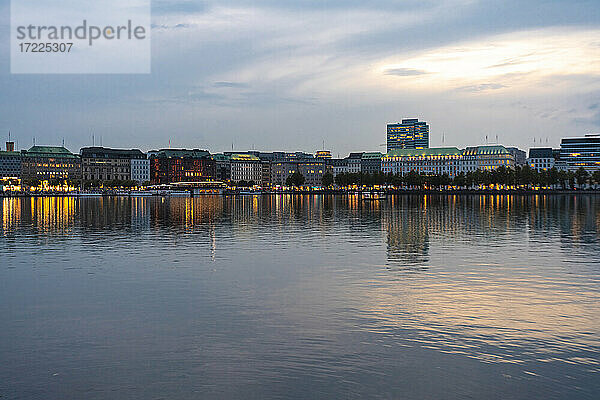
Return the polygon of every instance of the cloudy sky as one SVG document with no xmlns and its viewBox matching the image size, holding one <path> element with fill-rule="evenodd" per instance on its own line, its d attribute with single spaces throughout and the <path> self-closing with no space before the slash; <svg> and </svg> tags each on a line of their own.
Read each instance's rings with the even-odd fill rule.
<svg viewBox="0 0 600 400">
<path fill-rule="evenodd" d="M 597 0 L 578 1 L 526 0 L 394 0 L 289 0 L 153 1 L 152 74 L 140 75 L 11 75 L 9 55 L 9 0 L 0 0 L 0 131 L 4 137 L 10 129 L 22 149 L 30 146 L 34 136 L 37 144 L 60 144 L 63 138 L 72 152 L 91 143 L 92 134 L 106 146 L 151 149 L 170 146 L 206 148 L 214 152 L 232 149 L 291 150 L 316 151 L 324 146 L 338 156 L 357 150 L 384 150 L 386 123 L 412 117 L 429 121 L 432 147 L 477 145 L 497 140 L 503 144 L 528 148 L 540 144 L 558 146 L 561 137 L 600 132 L 600 8 Z"/>
</svg>

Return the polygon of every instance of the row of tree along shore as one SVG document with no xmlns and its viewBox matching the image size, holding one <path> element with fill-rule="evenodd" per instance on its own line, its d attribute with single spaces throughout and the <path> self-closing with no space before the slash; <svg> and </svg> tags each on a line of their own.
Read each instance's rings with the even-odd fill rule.
<svg viewBox="0 0 600 400">
<path fill-rule="evenodd" d="M 527 166 L 513 169 L 502 166 L 493 170 L 476 170 L 472 172 L 461 173 L 452 178 L 448 174 L 436 175 L 428 175 L 420 174 L 414 171 L 404 175 L 379 173 L 372 174 L 352 173 L 345 173 L 337 175 L 334 180 L 337 186 L 344 187 L 353 185 L 364 186 L 389 186 L 406 188 L 407 187 L 413 188 L 478 189 L 494 187 L 499 188 L 518 188 L 531 189 L 540 188 L 560 190 L 594 188 L 600 186 L 600 171 L 589 174 L 585 169 L 581 168 L 574 172 L 560 171 L 554 168 L 542 171 L 538 171 Z"/>
<path fill-rule="evenodd" d="M 556 192 L 590 190 L 600 190 L 600 170 L 590 174 L 582 167 L 576 171 L 561 171 L 554 168 L 540 172 L 526 166 L 513 169 L 502 167 L 492 170 L 479 170 L 459 174 L 453 177 L 446 174 L 438 175 L 425 175 L 413 171 L 404 175 L 379 172 L 374 174 L 362 173 L 341 173 L 334 177 L 331 173 L 324 173 L 321 186 L 306 186 L 304 177 L 297 172 L 289 176 L 285 185 L 269 188 L 259 187 L 253 181 L 229 183 L 225 192 L 229 194 L 251 191 L 259 191 L 264 193 L 295 192 L 307 193 L 312 192 L 342 193 L 374 190 L 387 192 L 420 191 L 450 191 L 454 192 L 493 191 L 535 191 Z M 42 182 L 35 180 L 16 182 L 4 182 L 5 189 L 17 184 L 21 185 L 17 193 L 10 189 L 6 195 L 29 195 L 39 193 L 97 192 L 105 194 L 113 194 L 117 191 L 121 192 L 145 190 L 152 187 L 149 183 L 140 184 L 133 181 L 68 181 L 57 179 L 52 182 Z"/>
</svg>

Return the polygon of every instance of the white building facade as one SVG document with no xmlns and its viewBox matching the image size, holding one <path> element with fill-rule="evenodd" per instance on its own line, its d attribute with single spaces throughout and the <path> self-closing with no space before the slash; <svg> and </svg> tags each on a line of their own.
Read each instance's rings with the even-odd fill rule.
<svg viewBox="0 0 600 400">
<path fill-rule="evenodd" d="M 130 179 L 139 183 L 150 182 L 150 160 L 146 158 L 147 159 L 131 159 Z"/>
<path fill-rule="evenodd" d="M 232 182 L 237 182 L 244 181 L 248 182 L 252 181 L 259 186 L 263 180 L 263 167 L 260 159 L 256 156 L 248 154 L 231 154 L 231 169 L 230 174 Z"/>
<path fill-rule="evenodd" d="M 473 172 L 477 170 L 492 170 L 503 166 L 507 168 L 514 168 L 514 157 L 504 146 L 478 146 L 461 150 L 455 147 L 419 149 L 403 149 L 393 150 L 382 157 L 382 172 L 404 175 L 412 171 L 422 174 L 431 175 L 441 175 L 446 174 L 453 177 L 461 173 Z"/>
</svg>

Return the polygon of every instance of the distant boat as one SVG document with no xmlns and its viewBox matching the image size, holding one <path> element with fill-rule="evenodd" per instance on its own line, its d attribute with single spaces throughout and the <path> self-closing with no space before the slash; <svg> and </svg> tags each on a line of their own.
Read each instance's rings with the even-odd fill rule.
<svg viewBox="0 0 600 400">
<path fill-rule="evenodd" d="M 362 195 L 362 199 L 368 201 L 373 201 L 386 200 L 388 196 L 384 193 L 380 192 L 363 192 Z"/>
<path fill-rule="evenodd" d="M 137 196 L 135 197 L 142 196 L 152 196 L 152 193 L 149 191 L 131 191 L 130 194 L 130 196 Z"/>
<path fill-rule="evenodd" d="M 80 193 L 76 193 L 73 195 L 80 197 L 99 197 L 103 196 L 103 194 L 99 192 L 78 192 Z"/>
<path fill-rule="evenodd" d="M 168 196 L 183 197 L 189 197 L 190 195 L 190 191 L 171 190 L 166 192 Z"/>
</svg>

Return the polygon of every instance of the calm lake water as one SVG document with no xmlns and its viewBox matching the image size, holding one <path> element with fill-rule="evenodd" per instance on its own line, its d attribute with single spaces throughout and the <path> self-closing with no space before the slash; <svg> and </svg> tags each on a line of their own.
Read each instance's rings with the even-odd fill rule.
<svg viewBox="0 0 600 400">
<path fill-rule="evenodd" d="M 399 196 L 380 203 L 362 203 L 354 196 L 295 196 L 170 198 L 60 198 L 0 199 L 0 399 L 346 399 L 351 398 L 414 399 L 600 399 L 600 196 Z"/>
</svg>

